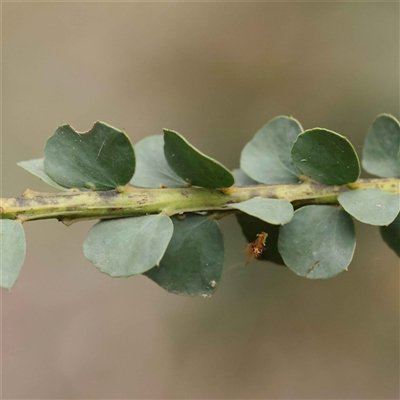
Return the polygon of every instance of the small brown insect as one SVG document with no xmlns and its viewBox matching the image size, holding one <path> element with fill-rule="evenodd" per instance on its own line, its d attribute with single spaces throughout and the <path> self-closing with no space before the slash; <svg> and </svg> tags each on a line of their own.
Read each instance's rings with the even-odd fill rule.
<svg viewBox="0 0 400 400">
<path fill-rule="evenodd" d="M 259 233 L 261 234 L 257 234 L 256 240 L 247 244 L 244 251 L 248 255 L 248 259 L 245 264 L 246 267 L 252 259 L 255 259 L 259 257 L 263 251 L 268 234 L 264 232 Z"/>
</svg>

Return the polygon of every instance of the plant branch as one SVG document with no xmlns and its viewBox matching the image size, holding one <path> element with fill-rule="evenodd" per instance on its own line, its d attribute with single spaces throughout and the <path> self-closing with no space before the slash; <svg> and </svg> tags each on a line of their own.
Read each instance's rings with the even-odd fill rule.
<svg viewBox="0 0 400 400">
<path fill-rule="evenodd" d="M 71 190 L 67 192 L 55 193 L 41 193 L 27 189 L 21 197 L 16 198 L 0 199 L 0 219 L 18 219 L 23 222 L 33 220 L 56 218 L 68 225 L 79 220 L 112 218 L 136 216 L 161 213 L 169 216 L 180 213 L 206 211 L 227 211 L 226 205 L 245 201 L 257 197 L 285 199 L 293 203 L 295 207 L 307 204 L 337 204 L 337 198 L 340 193 L 351 190 L 376 188 L 393 193 L 399 193 L 400 187 L 400 179 L 394 178 L 385 179 L 361 179 L 354 183 L 342 186 L 328 186 L 312 182 L 284 185 L 263 185 L 239 187 L 233 187 L 221 190 L 195 187 L 171 189 L 167 188 L 152 189 L 138 188 L 129 185 L 119 190 L 101 191 L 83 191 Z"/>
</svg>

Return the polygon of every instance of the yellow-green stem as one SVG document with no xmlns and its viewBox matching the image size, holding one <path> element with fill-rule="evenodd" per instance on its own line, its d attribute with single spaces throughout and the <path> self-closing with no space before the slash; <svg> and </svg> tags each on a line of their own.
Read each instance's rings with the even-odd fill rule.
<svg viewBox="0 0 400 400">
<path fill-rule="evenodd" d="M 245 201 L 256 197 L 286 199 L 296 206 L 307 204 L 337 204 L 337 198 L 340 193 L 350 190 L 376 188 L 393 193 L 399 193 L 400 185 L 400 180 L 395 178 L 386 179 L 361 179 L 354 183 L 343 186 L 328 186 L 316 183 L 308 182 L 286 185 L 264 185 L 240 187 L 234 187 L 222 190 L 193 187 L 172 189 L 168 188 L 152 189 L 136 188 L 128 185 L 120 190 L 94 192 L 73 190 L 59 193 L 41 193 L 28 190 L 19 198 L 0 199 L 0 219 L 18 219 L 24 221 L 55 218 L 69 224 L 78 220 L 113 218 L 162 213 L 166 215 L 172 215 L 186 212 L 215 211 L 226 210 L 226 205 Z"/>
</svg>

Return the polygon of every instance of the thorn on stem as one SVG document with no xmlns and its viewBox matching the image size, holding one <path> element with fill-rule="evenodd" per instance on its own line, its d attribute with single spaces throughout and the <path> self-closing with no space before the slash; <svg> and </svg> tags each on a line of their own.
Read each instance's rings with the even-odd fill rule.
<svg viewBox="0 0 400 400">
<path fill-rule="evenodd" d="M 35 194 L 35 192 L 34 191 L 30 189 L 26 189 L 23 193 L 22 196 L 23 198 L 30 199 L 34 198 Z"/>
<path fill-rule="evenodd" d="M 58 220 L 64 224 L 64 225 L 68 227 L 72 225 L 75 222 L 77 222 L 77 220 L 63 218 Z"/>
</svg>

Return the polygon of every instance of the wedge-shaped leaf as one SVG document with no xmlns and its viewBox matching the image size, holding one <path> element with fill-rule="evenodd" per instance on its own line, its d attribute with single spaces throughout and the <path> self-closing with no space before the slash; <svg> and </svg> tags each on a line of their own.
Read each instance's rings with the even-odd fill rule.
<svg viewBox="0 0 400 400">
<path fill-rule="evenodd" d="M 388 246 L 400 257 L 400 212 L 395 219 L 390 225 L 386 226 L 381 226 L 380 228 L 380 232 L 383 239 Z"/>
<path fill-rule="evenodd" d="M 163 135 L 154 135 L 146 138 L 139 142 L 135 145 L 136 163 L 135 175 L 133 177 L 130 182 L 134 186 L 155 188 L 164 186 L 173 188 L 185 186 L 186 182 L 176 174 L 169 166 L 165 158 L 163 147 L 164 145 Z"/>
<path fill-rule="evenodd" d="M 278 225 L 288 223 L 293 217 L 293 207 L 291 203 L 285 200 L 280 199 L 258 198 L 254 198 L 249 200 L 235 204 L 229 204 L 227 207 L 240 210 L 247 214 L 251 215 L 271 224 Z"/>
<path fill-rule="evenodd" d="M 94 190 L 110 190 L 127 184 L 132 177 L 135 169 L 135 154 L 128 136 L 123 132 L 101 122 L 96 122 L 90 131 L 83 133 L 78 133 L 69 125 L 64 125 L 58 128 L 52 137 L 48 138 L 44 151 L 44 167 L 47 174 L 60 185 L 69 188 L 86 188 Z"/>
<path fill-rule="evenodd" d="M 175 173 L 187 182 L 193 185 L 209 188 L 226 188 L 234 185 L 234 177 L 228 169 L 215 160 L 203 154 L 190 144 L 178 133 L 164 128 L 164 151 L 165 157 L 169 165 Z"/>
<path fill-rule="evenodd" d="M 209 297 L 214 293 L 220 280 L 223 269 L 224 259 L 224 245 L 221 231 L 217 222 L 209 219 L 207 216 L 196 214 L 186 214 L 184 218 L 172 217 L 174 228 L 174 234 L 159 267 L 155 267 L 145 274 L 147 276 L 169 292 L 184 295 Z"/>
<path fill-rule="evenodd" d="M 258 182 L 257 182 L 252 179 L 247 175 L 240 169 L 235 169 L 231 171 L 235 179 L 235 186 L 245 186 L 258 185 Z"/>
<path fill-rule="evenodd" d="M 298 182 L 301 174 L 294 165 L 290 153 L 293 143 L 297 137 L 303 130 L 299 122 L 295 119 L 284 116 L 281 116 L 274 119 L 269 122 L 255 134 L 254 138 L 245 146 L 241 154 L 240 167 L 248 176 L 258 182 L 266 184 L 294 183 Z"/>
<path fill-rule="evenodd" d="M 277 264 L 284 265 L 283 260 L 278 250 L 278 246 L 279 226 L 269 224 L 259 219 L 244 213 L 236 215 L 238 222 L 241 227 L 243 233 L 246 238 L 248 243 L 255 241 L 258 233 L 265 232 L 269 235 L 266 240 L 264 249 L 260 256 L 257 260 L 269 261 L 273 262 Z"/>
<path fill-rule="evenodd" d="M 332 277 L 347 269 L 352 259 L 356 243 L 354 226 L 351 217 L 344 211 L 332 206 L 318 205 L 309 205 L 301 208 L 296 211 L 291 222 L 281 227 L 278 244 L 279 251 L 286 265 L 298 275 L 313 279 L 323 279 Z"/>
<path fill-rule="evenodd" d="M 362 160 L 363 167 L 367 172 L 380 177 L 400 177 L 400 158 L 399 154 L 400 140 L 400 124 L 398 120 L 392 116 L 387 114 L 381 114 L 376 119 L 369 130 L 366 137 L 363 149 Z"/>
<path fill-rule="evenodd" d="M 300 134 L 294 143 L 292 149 L 292 156 L 294 163 L 303 174 L 318 182 L 328 185 L 342 185 L 356 181 L 360 174 L 360 167 L 358 158 L 354 148 L 347 138 L 329 130 L 318 128 L 307 130 Z"/>
<path fill-rule="evenodd" d="M 13 220 L 0 219 L 0 267 L 1 287 L 8 289 L 11 289 L 18 277 L 25 258 L 26 250 L 26 241 L 24 231 L 20 222 Z"/>
<path fill-rule="evenodd" d="M 51 186 L 60 190 L 67 191 L 68 189 L 59 185 L 55 181 L 50 178 L 44 169 L 43 161 L 43 157 L 38 159 L 34 159 L 27 161 L 22 161 L 16 164 L 19 166 L 41 179 L 43 181 Z"/>
<path fill-rule="evenodd" d="M 100 221 L 91 228 L 83 246 L 85 256 L 102 272 L 114 277 L 125 277 L 140 274 L 150 269 L 159 263 L 164 254 L 172 236 L 173 230 L 173 225 L 169 217 L 161 215 L 149 215 L 140 217 L 116 219 L 105 221 Z"/>
<path fill-rule="evenodd" d="M 397 216 L 400 210 L 400 195 L 386 192 L 379 189 L 358 189 L 342 193 L 339 195 L 338 200 L 342 207 L 351 215 L 358 220 L 364 223 L 381 226 L 390 224 Z"/>
</svg>

